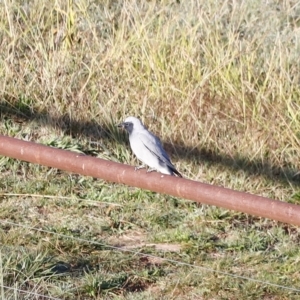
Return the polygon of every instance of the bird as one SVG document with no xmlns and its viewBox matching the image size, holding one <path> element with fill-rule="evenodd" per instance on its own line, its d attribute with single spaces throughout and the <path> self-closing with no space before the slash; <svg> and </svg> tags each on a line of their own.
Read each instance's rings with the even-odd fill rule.
<svg viewBox="0 0 300 300">
<path fill-rule="evenodd" d="M 140 161 L 151 168 L 151 169 L 146 172 L 151 172 L 156 170 L 164 174 L 181 177 L 183 176 L 177 171 L 175 167 L 172 163 L 168 155 L 164 149 L 158 137 L 151 133 L 138 118 L 132 116 L 128 116 L 122 123 L 116 126 L 124 129 L 128 132 L 130 145 L 133 152 Z M 146 166 L 142 165 L 135 168 L 137 170 Z"/>
</svg>

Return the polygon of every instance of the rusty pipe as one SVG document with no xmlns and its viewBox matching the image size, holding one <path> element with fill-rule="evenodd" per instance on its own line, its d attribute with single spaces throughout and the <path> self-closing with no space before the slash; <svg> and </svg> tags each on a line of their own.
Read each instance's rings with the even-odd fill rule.
<svg viewBox="0 0 300 300">
<path fill-rule="evenodd" d="M 0 135 L 0 155 L 2 155 L 17 159 L 84 175 L 124 184 L 157 192 L 162 193 L 228 209 L 296 225 L 300 225 L 300 206 L 259 196 L 207 184 L 187 179 L 162 174 L 154 172 L 148 173 L 144 170 L 136 170 L 131 166 L 102 159 L 84 155 L 65 150 L 58 149 L 35 143 Z"/>
</svg>

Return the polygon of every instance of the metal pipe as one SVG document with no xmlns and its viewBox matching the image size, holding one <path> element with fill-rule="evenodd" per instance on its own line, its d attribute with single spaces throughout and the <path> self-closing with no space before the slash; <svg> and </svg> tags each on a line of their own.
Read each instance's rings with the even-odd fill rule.
<svg viewBox="0 0 300 300">
<path fill-rule="evenodd" d="M 144 170 L 136 170 L 131 166 L 97 158 L 83 155 L 69 151 L 54 148 L 31 142 L 23 141 L 18 139 L 0 135 L 0 155 L 6 156 L 17 159 L 84 175 L 133 186 L 190 200 L 250 214 L 300 226 L 300 206 L 263 197 L 202 183 L 195 181 L 154 172 L 148 173 Z"/>
</svg>

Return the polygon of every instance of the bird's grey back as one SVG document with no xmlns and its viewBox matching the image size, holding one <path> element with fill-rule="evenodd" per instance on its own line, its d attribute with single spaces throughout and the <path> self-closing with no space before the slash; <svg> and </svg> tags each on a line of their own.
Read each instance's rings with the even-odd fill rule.
<svg viewBox="0 0 300 300">
<path fill-rule="evenodd" d="M 130 138 L 134 143 L 134 139 L 139 139 L 150 152 L 157 157 L 159 161 L 172 169 L 175 169 L 174 165 L 172 164 L 168 155 L 164 149 L 159 138 L 150 132 L 145 128 L 137 130 L 133 129 L 131 136 L 130 134 Z"/>
</svg>

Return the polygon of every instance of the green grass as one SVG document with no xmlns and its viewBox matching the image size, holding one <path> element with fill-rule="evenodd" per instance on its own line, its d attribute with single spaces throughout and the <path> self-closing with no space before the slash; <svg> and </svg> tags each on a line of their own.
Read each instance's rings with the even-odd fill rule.
<svg viewBox="0 0 300 300">
<path fill-rule="evenodd" d="M 0 8 L 0 96 L 0 133 L 90 155 L 134 165 L 136 161 L 130 151 L 126 135 L 114 126 L 129 115 L 139 116 L 151 130 L 160 137 L 179 171 L 188 178 L 299 204 L 299 139 L 300 119 L 299 30 L 299 3 L 272 1 L 248 1 L 238 2 L 222 1 L 99 1 L 4 1 Z M 299 299 L 299 292 L 280 287 L 299 288 L 299 246 L 300 232 L 297 227 L 141 190 L 2 157 L 0 161 L 0 284 L 14 289 L 0 288 L 1 297 L 5 299 L 42 299 L 28 292 L 63 299 Z M 253 281 L 233 276 L 241 276 L 258 280 Z"/>
</svg>

